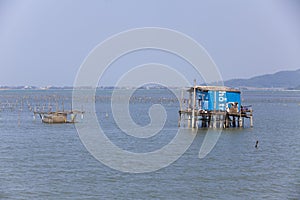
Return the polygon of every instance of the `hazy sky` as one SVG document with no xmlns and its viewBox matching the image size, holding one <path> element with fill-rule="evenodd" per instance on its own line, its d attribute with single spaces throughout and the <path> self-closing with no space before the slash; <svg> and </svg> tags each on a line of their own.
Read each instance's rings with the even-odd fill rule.
<svg viewBox="0 0 300 200">
<path fill-rule="evenodd" d="M 189 1 L 161 0 L 142 1 L 120 0 L 26 0 L 0 0 L 0 85 L 33 85 L 40 86 L 55 85 L 60 86 L 73 84 L 78 69 L 89 52 L 98 44 L 107 38 L 122 31 L 134 28 L 147 27 L 162 27 L 176 30 L 186 34 L 193 38 L 206 49 L 217 65 L 224 80 L 235 78 L 244 78 L 266 73 L 271 73 L 282 70 L 292 70 L 300 68 L 300 3 L 296 0 L 271 1 L 267 0 L 256 0 L 242 1 L 238 0 L 218 1 L 213 0 L 205 1 L 194 0 Z M 101 84 L 112 85 L 127 67 L 154 61 L 171 65 L 181 63 L 173 56 L 155 51 L 145 51 L 136 53 L 115 63 L 108 71 Z M 189 80 L 193 80 L 193 74 L 186 72 Z M 177 70 L 185 70 L 183 62 L 181 66 Z"/>
</svg>

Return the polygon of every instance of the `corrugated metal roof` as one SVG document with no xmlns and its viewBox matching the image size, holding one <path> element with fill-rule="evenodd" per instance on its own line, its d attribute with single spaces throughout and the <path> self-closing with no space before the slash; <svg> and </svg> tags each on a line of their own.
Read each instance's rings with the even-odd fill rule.
<svg viewBox="0 0 300 200">
<path fill-rule="evenodd" d="M 236 92 L 240 93 L 240 90 L 232 88 L 231 88 L 224 86 L 194 86 L 189 89 L 187 90 L 190 91 L 195 89 L 193 88 L 195 88 L 201 91 L 223 91 Z"/>
</svg>

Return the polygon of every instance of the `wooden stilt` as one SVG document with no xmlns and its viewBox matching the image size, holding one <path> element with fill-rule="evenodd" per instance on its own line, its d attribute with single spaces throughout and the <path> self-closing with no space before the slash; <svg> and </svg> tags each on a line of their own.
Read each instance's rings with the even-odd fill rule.
<svg viewBox="0 0 300 200">
<path fill-rule="evenodd" d="M 243 124 L 242 117 L 240 117 L 238 118 L 239 122 L 239 127 L 243 127 Z"/>
<path fill-rule="evenodd" d="M 233 116 L 232 125 L 232 127 L 236 127 L 236 120 L 235 116 Z"/>
<path fill-rule="evenodd" d="M 181 123 L 181 113 L 179 112 L 178 127 L 180 127 Z"/>
</svg>

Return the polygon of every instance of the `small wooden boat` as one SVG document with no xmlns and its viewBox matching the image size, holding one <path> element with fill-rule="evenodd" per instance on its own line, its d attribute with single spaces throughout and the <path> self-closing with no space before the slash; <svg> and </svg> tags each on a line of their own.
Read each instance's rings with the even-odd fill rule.
<svg viewBox="0 0 300 200">
<path fill-rule="evenodd" d="M 78 113 L 80 113 L 83 115 L 84 112 L 80 111 L 58 111 L 54 112 L 34 112 L 34 115 L 38 114 L 40 117 L 43 123 L 47 123 L 51 124 L 56 123 L 75 123 L 75 120 Z"/>
<path fill-rule="evenodd" d="M 61 112 L 58 112 L 50 114 L 45 114 L 41 116 L 42 122 L 47 123 L 66 123 L 67 121 L 67 113 Z"/>
</svg>

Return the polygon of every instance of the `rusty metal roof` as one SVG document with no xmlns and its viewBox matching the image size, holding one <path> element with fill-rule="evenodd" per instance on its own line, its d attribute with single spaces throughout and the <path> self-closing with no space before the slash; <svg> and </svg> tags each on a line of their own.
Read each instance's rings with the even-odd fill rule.
<svg viewBox="0 0 300 200">
<path fill-rule="evenodd" d="M 190 88 L 189 87 L 188 91 L 194 90 L 194 88 L 195 88 L 201 91 L 221 91 L 236 92 L 240 93 L 240 90 L 224 86 L 194 86 Z"/>
</svg>

